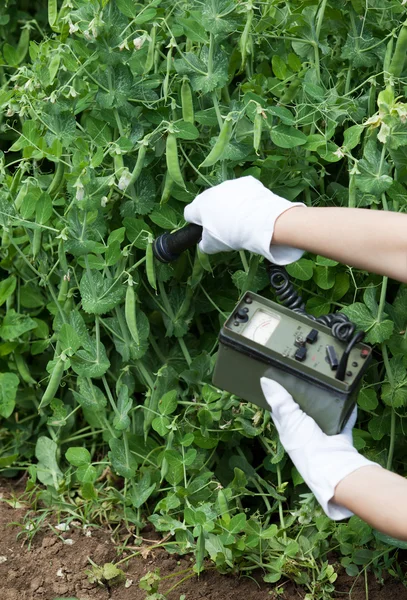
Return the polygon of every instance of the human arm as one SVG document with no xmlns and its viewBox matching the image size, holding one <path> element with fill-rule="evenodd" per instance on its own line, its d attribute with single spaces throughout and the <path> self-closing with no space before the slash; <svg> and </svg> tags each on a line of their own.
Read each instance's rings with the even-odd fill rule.
<svg viewBox="0 0 407 600">
<path fill-rule="evenodd" d="M 328 207 L 312 207 L 305 210 L 287 210 L 276 220 L 272 242 L 273 245 L 287 245 L 297 247 L 310 252 L 321 255 L 351 266 L 390 277 L 407 284 L 407 214 L 359 209 Z"/>
<path fill-rule="evenodd" d="M 345 507 L 376 529 L 398 539 L 407 541 L 407 479 L 377 466 L 366 466 L 346 476 L 336 487 L 333 502 Z"/>
<path fill-rule="evenodd" d="M 367 270 L 407 282 L 407 215 L 383 211 L 329 207 L 307 207 L 303 204 L 290 202 L 273 193 L 253 177 L 242 177 L 210 188 L 197 196 L 194 201 L 185 208 L 185 219 L 203 226 L 203 235 L 200 247 L 202 251 L 210 254 L 222 251 L 245 249 L 262 255 L 272 262 L 283 265 L 299 260 L 305 250 L 328 257 L 348 265 Z"/>
<path fill-rule="evenodd" d="M 280 437 L 281 442 L 298 470 L 327 515 L 334 520 L 340 520 L 355 514 L 380 531 L 398 539 L 407 540 L 407 480 L 386 470 L 362 456 L 353 446 L 352 431 L 356 418 L 356 409 L 341 434 L 333 436 L 324 434 L 314 420 L 304 413 L 288 392 L 278 383 L 263 377 L 261 383 L 264 395 L 271 409 L 271 415 Z"/>
</svg>

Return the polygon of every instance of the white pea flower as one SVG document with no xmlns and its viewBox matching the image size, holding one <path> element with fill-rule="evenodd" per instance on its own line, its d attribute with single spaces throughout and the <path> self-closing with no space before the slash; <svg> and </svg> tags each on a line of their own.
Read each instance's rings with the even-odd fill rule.
<svg viewBox="0 0 407 600">
<path fill-rule="evenodd" d="M 69 33 L 72 34 L 76 33 L 79 29 L 78 25 L 71 22 L 69 22 Z"/>
<path fill-rule="evenodd" d="M 136 50 L 140 50 L 144 43 L 145 39 L 144 37 L 138 37 L 134 39 L 133 38 L 133 43 L 134 47 Z"/>
<path fill-rule="evenodd" d="M 103 196 L 101 199 L 101 205 L 103 208 L 106 207 L 107 203 L 108 203 L 108 199 L 107 196 Z"/>
<path fill-rule="evenodd" d="M 123 49 L 129 50 L 128 41 L 126 38 L 119 46 L 119 50 L 121 51 L 125 50 Z"/>
<path fill-rule="evenodd" d="M 129 173 L 128 169 L 124 169 L 120 178 L 118 184 L 119 189 L 123 191 L 127 188 L 130 182 L 131 178 L 130 171 Z"/>
</svg>

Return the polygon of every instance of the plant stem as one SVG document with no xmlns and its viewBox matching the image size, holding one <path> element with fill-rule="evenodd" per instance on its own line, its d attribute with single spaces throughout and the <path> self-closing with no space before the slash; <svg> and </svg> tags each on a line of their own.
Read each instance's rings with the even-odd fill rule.
<svg viewBox="0 0 407 600">
<path fill-rule="evenodd" d="M 391 470 L 393 460 L 395 443 L 396 423 L 396 414 L 394 408 L 392 408 L 390 430 L 390 441 L 386 469 Z M 391 387 L 394 388 L 395 384 L 394 378 L 389 359 L 388 352 L 386 344 L 382 344 L 382 352 L 386 373 L 388 379 Z"/>
</svg>

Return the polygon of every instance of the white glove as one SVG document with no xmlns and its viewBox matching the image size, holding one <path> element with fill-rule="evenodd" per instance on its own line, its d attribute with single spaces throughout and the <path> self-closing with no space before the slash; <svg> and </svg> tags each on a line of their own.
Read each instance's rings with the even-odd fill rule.
<svg viewBox="0 0 407 600">
<path fill-rule="evenodd" d="M 347 476 L 361 467 L 372 465 L 380 466 L 361 456 L 353 446 L 352 430 L 356 421 L 357 410 L 355 409 L 341 434 L 330 436 L 324 434 L 320 428 L 312 418 L 304 413 L 290 395 L 280 384 L 267 378 L 263 377 L 261 381 L 262 390 L 268 403 L 272 410 L 271 415 L 280 437 L 281 442 L 297 469 L 320 504 L 327 516 L 334 520 L 339 520 L 352 516 L 352 512 L 347 509 L 336 504 L 332 501 L 336 486 Z"/>
<path fill-rule="evenodd" d="M 284 265 L 297 261 L 303 254 L 302 250 L 286 246 L 271 246 L 272 238 L 276 220 L 282 213 L 291 208 L 300 206 L 305 207 L 303 203 L 293 203 L 282 198 L 270 191 L 259 181 L 250 175 L 238 179 L 226 181 L 205 191 L 197 196 L 192 203 L 185 208 L 184 215 L 186 221 L 203 226 L 203 235 L 199 246 L 202 252 L 209 254 L 225 251 L 238 250 L 245 250 L 262 255 L 267 259 L 275 264 Z"/>
</svg>

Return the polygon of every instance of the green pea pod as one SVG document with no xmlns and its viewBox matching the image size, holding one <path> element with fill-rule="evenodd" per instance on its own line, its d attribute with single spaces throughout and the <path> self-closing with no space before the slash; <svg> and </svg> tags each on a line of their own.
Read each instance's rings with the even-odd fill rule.
<svg viewBox="0 0 407 600">
<path fill-rule="evenodd" d="M 58 16 L 58 7 L 57 0 L 48 0 L 48 21 L 51 28 L 54 29 L 56 25 Z"/>
<path fill-rule="evenodd" d="M 157 290 L 156 276 L 155 269 L 153 250 L 153 245 L 150 241 L 147 246 L 146 253 L 146 268 L 147 278 L 150 285 L 155 290 Z"/>
<path fill-rule="evenodd" d="M 241 70 L 243 70 L 245 66 L 249 45 L 249 38 L 253 16 L 253 10 L 249 10 L 247 16 L 246 24 L 239 42 L 240 50 L 242 58 L 241 65 Z"/>
<path fill-rule="evenodd" d="M 256 113 L 254 121 L 254 127 L 253 146 L 256 153 L 257 155 L 260 146 L 262 131 L 263 117 L 261 113 L 262 112 L 256 112 Z"/>
<path fill-rule="evenodd" d="M 20 167 L 16 172 L 13 177 L 12 182 L 10 188 L 10 193 L 14 198 L 14 196 L 19 188 L 22 178 L 24 172 L 22 168 Z"/>
<path fill-rule="evenodd" d="M 164 184 L 160 203 L 163 204 L 167 203 L 170 198 L 171 194 L 171 191 L 174 183 L 170 175 L 168 170 L 167 170 L 164 182 Z"/>
<path fill-rule="evenodd" d="M 63 242 L 62 238 L 58 245 L 58 257 L 61 268 L 65 275 L 68 271 L 68 265 L 65 253 Z"/>
<path fill-rule="evenodd" d="M 198 249 L 196 250 L 193 268 L 191 275 L 188 280 L 188 285 L 192 290 L 199 284 L 204 274 L 204 268 L 200 260 Z"/>
<path fill-rule="evenodd" d="M 205 159 L 200 165 L 200 168 L 204 167 L 208 167 L 213 165 L 219 160 L 231 138 L 232 134 L 233 122 L 232 117 L 228 115 L 225 120 L 222 126 L 220 133 L 216 142 L 209 154 Z"/>
<path fill-rule="evenodd" d="M 47 191 L 51 198 L 54 198 L 58 192 L 60 188 L 64 178 L 65 164 L 60 161 L 57 165 L 54 176 L 49 186 Z"/>
<path fill-rule="evenodd" d="M 140 343 L 136 317 L 136 299 L 135 295 L 133 282 L 129 279 L 126 293 L 125 304 L 125 316 L 126 322 L 132 338 L 138 347 L 139 343 Z"/>
<path fill-rule="evenodd" d="M 388 82 L 389 71 L 392 57 L 393 53 L 394 43 L 394 37 L 392 36 L 389 41 L 387 45 L 385 56 L 383 64 L 383 68 L 384 74 L 385 82 L 386 86 Z"/>
<path fill-rule="evenodd" d="M 166 67 L 166 73 L 163 84 L 163 93 L 165 101 L 166 102 L 168 97 L 169 83 L 170 74 L 172 67 L 172 46 L 170 46 L 170 47 L 167 54 Z"/>
<path fill-rule="evenodd" d="M 40 228 L 34 230 L 32 245 L 32 254 L 33 258 L 37 257 L 41 249 L 42 236 L 42 232 Z"/>
<path fill-rule="evenodd" d="M 30 32 L 28 28 L 24 28 L 21 33 L 19 41 L 16 50 L 16 56 L 17 64 L 22 63 L 27 53 L 29 46 L 30 36 Z"/>
<path fill-rule="evenodd" d="M 172 179 L 176 184 L 183 188 L 185 188 L 184 182 L 179 163 L 178 153 L 177 140 L 174 134 L 169 133 L 167 137 L 166 146 L 166 158 L 167 168 Z"/>
<path fill-rule="evenodd" d="M 223 489 L 218 490 L 217 502 L 219 509 L 219 516 L 226 522 L 228 521 L 229 515 L 229 509 L 228 504 L 225 493 L 224 493 Z"/>
<path fill-rule="evenodd" d="M 25 360 L 22 355 L 18 353 L 14 353 L 14 358 L 17 369 L 20 376 L 22 380 L 30 385 L 36 384 L 36 382 L 31 376 L 27 365 Z"/>
<path fill-rule="evenodd" d="M 396 45 L 393 57 L 390 64 L 389 70 L 390 74 L 396 77 L 400 77 L 404 69 L 405 62 L 407 53 L 407 19 L 403 24 L 403 25 L 399 34 Z"/>
<path fill-rule="evenodd" d="M 142 144 L 139 150 L 137 159 L 136 164 L 131 174 L 131 175 L 128 186 L 134 185 L 141 173 L 144 165 L 144 162 L 147 148 L 146 144 Z"/>
<path fill-rule="evenodd" d="M 294 98 L 300 86 L 301 82 L 300 78 L 296 78 L 290 85 L 286 91 L 283 95 L 280 100 L 280 104 L 289 104 Z"/>
<path fill-rule="evenodd" d="M 155 47 L 156 39 L 156 27 L 157 26 L 153 25 L 150 31 L 150 39 L 147 57 L 144 69 L 144 74 L 148 74 L 152 68 L 154 64 Z"/>
<path fill-rule="evenodd" d="M 50 404 L 53 399 L 59 388 L 63 373 L 64 369 L 64 362 L 60 356 L 53 370 L 46 389 L 42 397 L 38 410 L 43 408 Z"/>
<path fill-rule="evenodd" d="M 69 288 L 69 280 L 66 274 L 64 276 L 61 282 L 60 286 L 57 301 L 62 305 L 64 305 L 67 299 L 67 296 Z"/>
<path fill-rule="evenodd" d="M 183 120 L 187 122 L 194 123 L 194 110 L 192 94 L 190 85 L 187 79 L 185 77 L 181 86 L 181 92 L 182 112 Z"/>
</svg>

